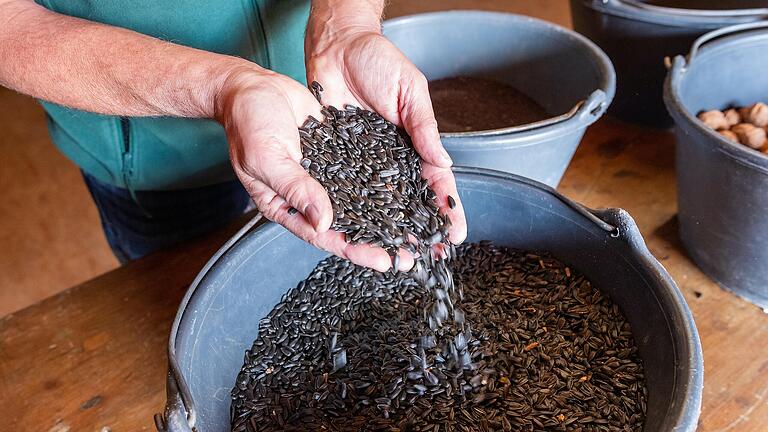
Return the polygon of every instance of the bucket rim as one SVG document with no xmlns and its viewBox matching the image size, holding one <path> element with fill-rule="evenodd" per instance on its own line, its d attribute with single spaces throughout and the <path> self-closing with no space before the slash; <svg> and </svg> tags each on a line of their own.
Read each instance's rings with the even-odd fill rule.
<svg viewBox="0 0 768 432">
<path fill-rule="evenodd" d="M 730 29 L 738 31 L 743 25 L 734 25 L 705 34 L 700 38 L 705 40 L 711 35 L 722 34 L 723 38 L 705 42 L 697 51 L 693 57 L 676 56 L 670 66 L 664 84 L 664 101 L 670 114 L 677 123 L 682 123 L 711 138 L 705 142 L 701 140 L 694 140 L 699 145 L 707 145 L 716 149 L 726 156 L 750 168 L 758 170 L 768 176 L 768 155 L 739 143 L 731 141 L 705 125 L 684 105 L 680 91 L 680 87 L 684 81 L 687 73 L 690 69 L 696 67 L 698 61 L 703 58 L 707 59 L 743 44 L 758 41 L 768 44 L 768 29 L 753 29 L 743 33 L 735 34 L 729 34 Z"/>
<path fill-rule="evenodd" d="M 754 8 L 715 10 L 711 9 L 692 9 L 676 7 L 650 5 L 638 0 L 571 0 L 580 3 L 585 7 L 604 14 L 641 22 L 672 27 L 699 27 L 705 29 L 716 28 L 733 24 L 768 19 L 768 8 Z"/>
<path fill-rule="evenodd" d="M 629 245 L 629 255 L 637 261 L 661 287 L 660 291 L 670 303 L 664 309 L 669 328 L 680 330 L 671 334 L 675 351 L 676 364 L 682 363 L 691 366 L 675 376 L 673 397 L 680 404 L 670 404 L 668 411 L 676 406 L 677 415 L 672 419 L 677 431 L 693 432 L 696 427 L 696 420 L 700 416 L 703 382 L 703 355 L 700 339 L 692 313 L 678 286 L 660 262 L 655 258 L 647 247 L 636 223 L 626 210 L 613 208 L 593 210 L 571 200 L 550 186 L 515 174 L 483 168 L 463 167 L 453 167 L 454 173 L 460 176 L 493 178 L 538 189 L 561 201 L 608 233 L 612 237 L 618 237 Z M 178 362 L 176 351 L 178 333 L 189 305 L 208 274 L 228 252 L 252 234 L 265 233 L 280 226 L 258 214 L 249 221 L 214 254 L 199 272 L 182 299 L 172 325 L 167 346 L 169 369 L 167 377 L 167 400 L 164 413 L 155 415 L 155 427 L 160 432 L 194 432 L 197 417 L 194 399 Z M 688 358 L 678 358 L 680 352 L 688 354 Z M 672 326 L 672 321 L 676 322 L 677 326 Z"/>
<path fill-rule="evenodd" d="M 476 139 L 483 143 L 473 142 L 473 147 L 479 144 L 485 149 L 517 147 L 522 144 L 512 141 L 517 138 L 544 135 L 555 137 L 568 134 L 591 125 L 603 115 L 614 98 L 616 89 L 616 76 L 615 69 L 610 59 L 601 48 L 588 38 L 570 29 L 538 18 L 506 12 L 469 9 L 456 9 L 458 10 L 439 11 L 411 14 L 385 20 L 382 24 L 382 29 L 386 37 L 386 30 L 437 19 L 444 19 L 450 17 L 481 17 L 487 19 L 502 20 L 536 26 L 573 41 L 587 50 L 599 76 L 599 85 L 586 98 L 576 102 L 568 112 L 550 117 L 542 121 L 497 129 L 461 132 L 440 132 L 441 139 L 450 140 L 445 149 L 461 149 L 464 144 L 460 141 Z M 492 141 L 485 141 L 489 137 Z"/>
</svg>

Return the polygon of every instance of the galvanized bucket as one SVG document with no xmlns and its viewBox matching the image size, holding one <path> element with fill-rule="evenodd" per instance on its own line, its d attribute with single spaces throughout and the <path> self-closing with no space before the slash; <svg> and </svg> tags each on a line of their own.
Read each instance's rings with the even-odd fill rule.
<svg viewBox="0 0 768 432">
<path fill-rule="evenodd" d="M 695 117 L 701 110 L 718 109 L 733 105 L 740 106 L 768 100 L 768 80 L 762 77 L 768 68 L 768 23 L 762 22 L 723 28 L 703 36 L 694 43 L 688 56 L 675 58 L 665 85 L 665 102 L 676 124 L 677 148 L 678 214 L 681 238 L 690 256 L 705 273 L 725 288 L 768 310 L 768 186 L 768 155 L 728 140 L 708 128 Z"/>
<path fill-rule="evenodd" d="M 457 168 L 455 172 L 462 201 L 468 211 L 469 241 L 490 240 L 499 245 L 535 250 L 547 250 L 583 273 L 618 304 L 629 320 L 645 367 L 649 394 L 645 432 L 695 431 L 700 410 L 703 380 L 702 352 L 694 320 L 680 292 L 668 274 L 649 252 L 632 218 L 624 210 L 591 211 L 569 200 L 545 185 L 505 173 L 471 168 Z M 297 285 L 326 254 L 299 240 L 277 224 L 253 221 L 232 238 L 209 262 L 199 274 L 182 302 L 172 328 L 169 343 L 168 401 L 164 415 L 156 417 L 158 429 L 164 432 L 190 431 L 194 427 L 197 432 L 229 432 L 230 392 L 243 361 L 243 355 L 256 336 L 259 322 L 289 289 Z"/>
<path fill-rule="evenodd" d="M 766 2 L 759 0 L 679 0 L 672 2 L 629 0 L 571 0 L 572 17 L 574 29 L 588 37 L 600 46 L 611 58 L 618 74 L 618 85 L 616 98 L 610 109 L 609 114 L 625 121 L 660 127 L 670 127 L 672 122 L 664 106 L 662 95 L 663 84 L 666 73 L 663 62 L 665 57 L 686 53 L 697 37 L 711 30 L 740 23 L 750 22 L 768 18 L 768 8 L 764 7 Z M 672 4 L 676 7 L 661 6 L 657 4 Z"/>
<path fill-rule="evenodd" d="M 615 89 L 615 76 L 611 63 L 602 51 L 585 38 L 571 31 L 547 22 L 527 17 L 505 13 L 474 11 L 447 11 L 402 17 L 386 21 L 383 26 L 384 34 L 431 80 L 464 75 L 491 79 L 510 85 L 533 98 L 555 117 L 540 122 L 497 130 L 440 134 L 443 143 L 457 165 L 495 169 L 528 177 L 554 187 L 559 183 L 587 127 L 599 118 L 611 102 Z"/>
</svg>

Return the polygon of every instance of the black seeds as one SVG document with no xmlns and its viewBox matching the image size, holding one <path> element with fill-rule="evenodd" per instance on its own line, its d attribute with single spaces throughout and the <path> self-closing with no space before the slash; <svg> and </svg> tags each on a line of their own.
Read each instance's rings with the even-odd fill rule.
<svg viewBox="0 0 768 432">
<path fill-rule="evenodd" d="M 454 198 L 452 196 L 448 195 L 447 197 L 448 205 L 450 209 L 454 209 L 456 207 L 456 203 Z"/>
<path fill-rule="evenodd" d="M 644 372 L 628 323 L 615 305 L 581 275 L 548 255 L 516 251 L 484 243 L 459 246 L 451 264 L 455 286 L 463 293 L 464 330 L 447 346 L 440 344 L 440 330 L 432 334 L 424 321 L 423 304 L 430 302 L 434 294 L 410 273 L 378 273 L 333 256 L 323 261 L 260 322 L 258 338 L 248 352 L 232 393 L 232 431 L 325 430 L 354 431 L 496 431 L 642 431 L 647 397 Z M 472 359 L 473 368 L 462 371 L 448 365 L 453 349 L 459 357 Z"/>
<path fill-rule="evenodd" d="M 291 206 L 288 210 L 288 214 L 290 215 L 294 215 L 299 211 L 296 208 L 292 207 Z"/>
</svg>

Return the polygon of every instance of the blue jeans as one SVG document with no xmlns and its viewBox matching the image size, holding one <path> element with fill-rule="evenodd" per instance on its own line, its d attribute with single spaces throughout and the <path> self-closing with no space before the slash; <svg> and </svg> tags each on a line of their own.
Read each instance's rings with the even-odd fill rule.
<svg viewBox="0 0 768 432">
<path fill-rule="evenodd" d="M 103 229 L 111 249 L 121 263 L 136 259 L 156 251 L 204 234 L 224 225 L 233 220 L 244 212 L 250 203 L 250 197 L 238 181 L 234 181 L 198 188 L 168 191 L 137 191 L 135 201 L 128 190 L 104 183 L 87 174 L 83 173 L 86 184 L 98 209 Z"/>
</svg>

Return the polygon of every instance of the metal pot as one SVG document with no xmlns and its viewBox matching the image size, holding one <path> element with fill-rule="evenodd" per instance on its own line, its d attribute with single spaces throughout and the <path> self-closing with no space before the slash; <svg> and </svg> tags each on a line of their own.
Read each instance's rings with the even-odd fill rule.
<svg viewBox="0 0 768 432">
<path fill-rule="evenodd" d="M 740 23 L 750 22 L 768 18 L 768 10 L 765 0 L 676 0 L 658 1 L 618 0 L 571 0 L 572 17 L 574 29 L 590 38 L 608 54 L 617 70 L 618 84 L 616 99 L 609 110 L 609 114 L 623 120 L 658 127 L 669 127 L 672 122 L 664 107 L 662 92 L 666 70 L 663 63 L 665 57 L 685 53 L 696 38 L 711 30 Z M 670 4 L 674 6 L 662 6 L 658 4 Z"/>
<path fill-rule="evenodd" d="M 665 101 L 676 125 L 677 148 L 678 214 L 681 238 L 690 256 L 705 273 L 725 288 L 768 310 L 768 172 L 768 155 L 726 139 L 705 126 L 696 116 L 699 111 L 752 104 L 768 96 L 768 81 L 760 71 L 768 70 L 768 22 L 762 22 L 723 28 L 701 37 L 694 44 L 687 58 L 679 56 L 674 59 L 664 89 Z"/>
<path fill-rule="evenodd" d="M 407 16 L 386 21 L 383 26 L 384 34 L 431 80 L 460 76 L 470 76 L 492 79 L 522 91 L 556 116 L 540 122 L 495 130 L 441 134 L 443 144 L 457 165 L 495 169 L 528 177 L 554 187 L 559 183 L 587 127 L 600 117 L 612 100 L 615 89 L 615 73 L 606 55 L 590 41 L 574 32 L 544 21 L 508 13 L 473 11 L 448 11 Z"/>
<path fill-rule="evenodd" d="M 617 303 L 629 320 L 645 367 L 649 396 L 645 432 L 695 431 L 700 409 L 703 381 L 702 351 L 695 324 L 681 293 L 665 270 L 650 254 L 633 220 L 625 211 L 616 209 L 591 211 L 571 201 L 545 185 L 506 173 L 470 168 L 457 168 L 455 172 L 461 198 L 467 210 L 469 241 L 490 240 L 499 245 L 534 250 L 547 250 L 584 274 Z M 242 364 L 243 354 L 257 334 L 259 320 L 267 314 L 287 290 L 297 285 L 326 254 L 299 240 L 277 224 L 253 221 L 232 238 L 208 263 L 198 276 L 183 300 L 173 325 L 169 342 L 168 402 L 164 415 L 155 417 L 159 430 L 171 432 L 190 431 L 192 427 L 201 432 L 229 432 L 230 391 Z"/>
</svg>

